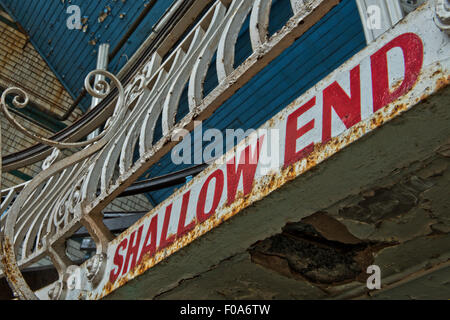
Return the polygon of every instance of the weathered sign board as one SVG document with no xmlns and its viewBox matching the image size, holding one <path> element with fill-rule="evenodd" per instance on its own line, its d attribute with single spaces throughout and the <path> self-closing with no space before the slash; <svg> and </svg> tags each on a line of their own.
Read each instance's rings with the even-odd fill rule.
<svg viewBox="0 0 450 320">
<path fill-rule="evenodd" d="M 246 207 L 263 198 L 287 182 L 297 177 L 383 124 L 404 112 L 448 84 L 450 71 L 450 38 L 435 25 L 433 9 L 426 6 L 413 13 L 395 27 L 351 59 L 288 106 L 251 136 L 210 166 L 202 173 L 149 213 L 110 244 L 108 251 L 105 276 L 98 286 L 87 297 L 91 299 L 99 299 L 136 277 L 201 236 L 237 214 Z"/>
</svg>

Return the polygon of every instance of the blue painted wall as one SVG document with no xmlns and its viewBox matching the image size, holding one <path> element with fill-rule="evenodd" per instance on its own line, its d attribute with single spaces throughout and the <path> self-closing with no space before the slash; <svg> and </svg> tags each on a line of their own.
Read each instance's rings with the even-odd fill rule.
<svg viewBox="0 0 450 320">
<path fill-rule="evenodd" d="M 221 130 L 257 128 L 299 96 L 363 48 L 366 44 L 360 19 L 355 0 L 343 0 L 339 5 L 284 52 L 216 111 L 211 118 L 203 123 L 203 129 L 216 128 Z M 143 9 L 148 0 L 123 1 L 119 0 L 73 0 L 69 3 L 55 0 L 0 0 L 0 4 L 27 30 L 33 43 L 73 96 L 77 96 L 89 71 L 95 68 L 98 43 L 109 42 L 113 48 Z M 175 0 L 159 0 L 150 13 L 119 54 L 110 64 L 109 71 L 116 72 L 127 62 L 125 56 L 131 57 L 150 33 L 152 28 Z M 290 8 L 289 0 L 273 0 L 269 30 L 271 34 L 279 30 L 293 14 Z M 68 16 L 65 9 L 72 4 L 79 5 L 83 16 L 87 15 L 88 32 L 68 30 L 66 23 Z M 247 19 L 241 31 L 236 48 L 235 67 L 243 62 L 251 53 Z M 169 153 L 149 170 L 142 178 L 154 177 L 184 169 L 189 165 L 176 166 L 172 163 Z M 205 86 L 205 94 L 209 93 L 218 83 L 214 59 L 207 76 Z M 160 203 L 174 192 L 174 187 L 146 194 L 154 204 Z M 187 87 L 180 101 L 178 120 L 188 112 Z M 97 22 L 99 15 L 108 5 L 112 11 L 102 23 Z M 155 140 L 161 137 L 161 119 L 159 119 Z M 84 99 L 84 106 L 89 107 L 90 99 Z M 123 19 L 118 18 L 121 13 L 126 13 Z M 95 39 L 97 43 L 93 45 L 89 43 Z"/>
<path fill-rule="evenodd" d="M 114 48 L 150 0 L 73 0 L 69 1 L 53 0 L 0 0 L 0 3 L 10 15 L 20 23 L 27 32 L 31 41 L 69 92 L 73 98 L 77 97 L 84 85 L 84 79 L 90 71 L 96 68 L 97 51 L 100 43 L 110 43 L 111 49 Z M 152 28 L 175 0 L 159 0 L 116 57 L 110 62 L 109 71 L 116 73 L 136 51 L 151 32 Z M 87 18 L 86 22 L 87 28 L 86 32 L 79 30 L 68 30 L 66 23 L 70 16 L 66 9 L 71 5 L 78 5 L 81 10 L 81 16 Z M 100 14 L 109 8 L 111 9 L 103 23 L 98 21 Z M 88 97 L 83 100 L 82 104 L 85 110 L 90 106 L 90 98 Z M 119 17 L 124 14 L 123 18 Z"/>
<path fill-rule="evenodd" d="M 290 47 L 218 109 L 208 120 L 203 123 L 203 130 L 210 128 L 216 128 L 222 130 L 240 128 L 246 130 L 252 128 L 256 129 L 269 119 L 351 57 L 366 46 L 366 42 L 355 0 L 344 0 Z M 278 31 L 293 14 L 286 4 L 289 0 L 276 0 L 273 5 L 270 29 L 271 33 Z M 155 177 L 189 167 L 188 165 L 173 165 L 169 153 L 149 170 L 143 178 Z M 247 21 L 242 28 L 236 49 L 236 65 L 240 64 L 251 54 L 250 47 Z M 174 192 L 175 187 L 150 193 L 149 197 L 156 203 L 160 203 Z M 217 77 L 215 73 L 215 63 L 213 63 L 208 74 L 205 86 L 207 93 L 217 85 Z M 180 103 L 180 111 L 183 115 L 188 111 L 186 89 Z M 161 131 L 159 122 L 157 130 L 160 138 Z M 209 143 L 204 143 L 204 147 Z"/>
</svg>

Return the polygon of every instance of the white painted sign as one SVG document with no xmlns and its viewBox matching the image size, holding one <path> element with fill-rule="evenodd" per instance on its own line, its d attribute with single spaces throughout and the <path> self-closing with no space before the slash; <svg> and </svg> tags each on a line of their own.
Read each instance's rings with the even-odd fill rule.
<svg viewBox="0 0 450 320">
<path fill-rule="evenodd" d="M 448 83 L 450 72 L 450 38 L 438 29 L 433 21 L 433 11 L 427 7 L 413 13 L 405 20 L 351 59 L 286 108 L 233 150 L 228 153 L 113 241 L 108 248 L 106 273 L 99 286 L 87 296 L 91 299 L 101 298 L 133 278 L 141 274 L 170 255 L 237 214 L 244 208 L 268 195 L 286 182 L 297 177 L 360 138 L 413 106 Z M 271 144 L 279 144 L 279 153 L 270 155 Z M 280 136 L 273 141 L 273 132 Z M 275 156 L 277 161 L 266 161 Z"/>
</svg>

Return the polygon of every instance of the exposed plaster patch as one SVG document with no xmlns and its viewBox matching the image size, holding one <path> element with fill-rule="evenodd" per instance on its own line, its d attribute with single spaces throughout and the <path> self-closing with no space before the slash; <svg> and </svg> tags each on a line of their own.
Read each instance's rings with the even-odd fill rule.
<svg viewBox="0 0 450 320">
<path fill-rule="evenodd" d="M 306 280 L 317 285 L 337 285 L 352 281 L 365 281 L 367 277 L 366 270 L 373 261 L 373 252 L 377 251 L 386 246 L 385 244 L 371 243 L 364 243 L 350 234 L 346 228 L 336 220 L 322 213 L 318 213 L 299 222 L 287 224 L 283 229 L 282 233 L 259 242 L 249 249 L 253 262 L 277 272 L 285 276 L 299 280 Z M 305 221 L 311 221 L 323 231 L 321 232 Z M 331 226 L 335 226 L 337 231 L 333 231 Z M 341 239 L 347 243 L 336 241 Z M 327 237 L 335 239 L 330 241 Z"/>
</svg>

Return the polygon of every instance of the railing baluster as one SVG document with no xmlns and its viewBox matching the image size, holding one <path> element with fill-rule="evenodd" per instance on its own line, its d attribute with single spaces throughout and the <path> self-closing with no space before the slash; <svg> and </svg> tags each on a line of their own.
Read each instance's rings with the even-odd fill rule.
<svg viewBox="0 0 450 320">
<path fill-rule="evenodd" d="M 253 3 L 250 1 L 240 1 L 240 3 L 236 9 L 232 11 L 233 13 L 229 19 L 219 43 L 217 54 L 217 68 L 219 83 L 225 80 L 229 74 L 231 74 L 234 70 L 235 47 L 240 31 L 245 20 L 250 12 Z"/>
<path fill-rule="evenodd" d="M 105 255 L 113 236 L 103 223 L 101 209 L 112 201 L 111 196 L 137 179 L 137 175 L 148 169 L 150 163 L 159 159 L 154 155 L 161 151 L 162 142 L 167 142 L 177 125 L 176 118 L 182 93 L 188 84 L 189 113 L 183 124 L 208 108 L 208 99 L 216 99 L 217 92 L 213 92 L 213 98 L 204 96 L 204 84 L 213 56 L 217 53 L 217 75 L 219 82 L 219 89 L 223 87 L 223 82 L 230 83 L 229 77 L 234 70 L 236 42 L 246 18 L 250 15 L 250 36 L 253 53 L 268 42 L 268 28 L 272 0 L 220 0 L 213 5 L 190 32 L 164 61 L 157 50 L 124 90 L 115 77 L 108 73 L 99 73 L 110 78 L 119 91 L 118 99 L 114 100 L 115 109 L 103 132 L 93 140 L 81 143 L 58 143 L 39 138 L 38 140 L 60 148 L 87 147 L 77 153 L 52 164 L 33 179 L 13 201 L 17 193 L 15 189 L 11 189 L 1 205 L 2 213 L 11 205 L 6 218 L 5 235 L 7 239 L 14 239 L 15 253 L 22 253 L 16 257 L 10 252 L 7 256 L 10 263 L 8 275 L 20 275 L 19 268 L 49 255 L 56 267 L 62 282 L 71 263 L 63 250 L 63 242 L 84 225 L 96 243 L 98 257 Z M 17 289 L 21 296 L 33 299 L 33 294 L 22 279 Z M 154 143 L 155 129 L 158 119 L 162 119 L 163 138 L 159 143 Z M 89 76 L 85 84 L 90 94 L 103 96 L 89 87 Z M 62 291 L 54 289 L 55 297 L 62 297 Z M 112 89 L 104 82 L 107 92 Z M 135 155 L 138 151 L 139 157 L 135 164 Z M 6 93 L 23 93 L 14 90 Z M 323 1 L 315 0 L 318 6 Z"/>
<path fill-rule="evenodd" d="M 181 95 L 190 76 L 191 72 L 190 68 L 184 68 L 183 72 L 180 72 L 174 80 L 169 90 L 169 94 L 166 98 L 163 107 L 163 115 L 162 119 L 163 129 L 163 135 L 167 135 L 169 131 L 173 126 L 175 122 L 175 118 L 177 111 Z M 191 45 L 186 56 L 187 58 L 191 52 L 195 51 L 203 39 L 205 33 L 203 29 L 199 26 L 195 31 Z"/>
<path fill-rule="evenodd" d="M 270 12 L 272 0 L 256 0 L 253 5 L 250 21 L 249 27 L 250 31 L 250 38 L 252 46 L 253 52 L 264 43 L 268 41 L 268 32 Z"/>
<path fill-rule="evenodd" d="M 227 9 L 223 3 L 219 2 L 216 7 L 205 38 L 208 42 L 200 53 L 195 63 L 191 74 L 188 92 L 189 109 L 192 111 L 200 104 L 203 99 L 204 82 L 212 59 L 216 51 L 219 40 L 219 36 L 214 36 L 214 31 L 220 28 L 227 10 Z"/>
</svg>

